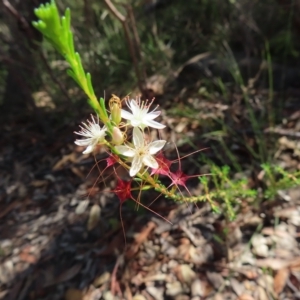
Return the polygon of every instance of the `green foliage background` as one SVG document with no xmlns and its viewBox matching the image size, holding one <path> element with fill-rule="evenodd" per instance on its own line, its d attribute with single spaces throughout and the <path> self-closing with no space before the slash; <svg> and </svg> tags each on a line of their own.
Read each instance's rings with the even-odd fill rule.
<svg viewBox="0 0 300 300">
<path fill-rule="evenodd" d="M 294 66 L 299 55 L 299 40 L 297 8 L 293 1 L 287 1 L 289 5 L 280 5 L 280 1 L 272 0 L 261 1 L 243 0 L 189 0 L 188 4 L 184 1 L 160 1 L 166 3 L 165 7 L 160 9 L 149 9 L 149 2 L 133 0 L 115 1 L 116 6 L 121 12 L 125 13 L 123 5 L 131 4 L 136 17 L 137 27 L 140 36 L 142 49 L 142 61 L 148 76 L 159 73 L 167 73 L 174 70 L 195 55 L 208 51 L 218 54 L 225 53 L 224 44 L 229 45 L 233 52 L 243 52 L 261 58 L 265 48 L 265 42 L 268 41 L 273 61 L 283 62 Z M 122 26 L 111 14 L 105 5 L 104 1 L 88 0 L 84 1 L 58 0 L 57 4 L 61 12 L 67 7 L 71 7 L 72 15 L 72 26 L 75 34 L 77 49 L 82 56 L 83 62 L 87 70 L 92 73 L 95 82 L 96 94 L 103 95 L 104 91 L 113 91 L 123 95 L 132 91 L 136 86 L 136 79 Z M 54 50 L 45 43 L 43 50 L 47 60 L 50 64 L 56 78 L 64 84 L 67 90 L 72 88 L 70 79 L 65 78 L 65 66 Z M 58 85 L 53 85 L 43 65 L 39 63 L 37 71 L 42 79 L 43 84 L 54 93 Z M 15 37 L 10 25 L 5 24 L 7 16 L 2 17 L 1 35 L 14 41 Z M 6 72 L 0 70 L 1 81 L 5 81 Z M 60 101 L 61 97 L 55 94 L 55 101 Z M 10 47 L 4 47 L 2 51 L 7 52 Z M 73 99 L 77 97 L 75 92 Z"/>
</svg>

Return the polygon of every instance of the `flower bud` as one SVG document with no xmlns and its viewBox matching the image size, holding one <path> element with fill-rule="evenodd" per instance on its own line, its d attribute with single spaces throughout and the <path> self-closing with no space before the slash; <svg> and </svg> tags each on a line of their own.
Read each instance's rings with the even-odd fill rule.
<svg viewBox="0 0 300 300">
<path fill-rule="evenodd" d="M 121 145 L 124 141 L 124 136 L 122 132 L 118 127 L 114 127 L 112 133 L 112 142 L 116 145 Z"/>
<path fill-rule="evenodd" d="M 109 104 L 111 114 L 111 118 L 114 123 L 118 126 L 121 121 L 121 102 L 119 98 L 117 96 L 113 95 L 114 96 L 110 99 Z"/>
</svg>

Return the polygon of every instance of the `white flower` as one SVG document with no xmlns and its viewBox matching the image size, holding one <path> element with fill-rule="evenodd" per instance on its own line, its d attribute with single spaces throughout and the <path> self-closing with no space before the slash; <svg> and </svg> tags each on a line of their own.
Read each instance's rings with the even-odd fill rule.
<svg viewBox="0 0 300 300">
<path fill-rule="evenodd" d="M 79 132 L 75 132 L 75 133 L 84 137 L 84 139 L 78 140 L 75 141 L 75 144 L 79 146 L 85 146 L 87 147 L 85 151 L 83 151 L 83 154 L 86 154 L 91 153 L 98 144 L 104 141 L 104 140 L 106 128 L 105 126 L 101 129 L 100 125 L 94 120 L 93 116 L 91 116 L 92 120 L 92 122 L 88 120 L 88 124 L 84 123 L 83 122 L 84 127 L 80 126 L 81 127 L 81 131 Z"/>
<path fill-rule="evenodd" d="M 148 105 L 147 106 L 147 101 L 145 102 L 139 100 L 141 99 L 135 100 L 131 99 L 133 100 L 126 101 L 127 105 L 132 112 L 132 113 L 129 112 L 122 109 L 121 111 L 121 115 L 123 119 L 129 120 L 129 123 L 134 127 L 139 127 L 143 129 L 148 126 L 151 127 L 158 129 L 162 129 L 166 127 L 164 125 L 152 120 L 154 119 L 160 115 L 161 111 L 157 111 L 155 110 L 159 107 L 157 106 L 153 111 L 149 112 L 148 111 L 152 102 Z"/>
<path fill-rule="evenodd" d="M 139 172 L 143 165 L 156 169 L 158 168 L 158 164 L 153 155 L 155 154 L 163 148 L 166 142 L 163 140 L 159 140 L 146 144 L 142 131 L 139 128 L 135 127 L 133 129 L 133 140 L 134 148 L 127 145 L 123 146 L 115 146 L 116 150 L 121 154 L 128 157 L 133 157 L 132 161 L 130 171 L 129 173 L 131 177 L 135 176 Z"/>
</svg>

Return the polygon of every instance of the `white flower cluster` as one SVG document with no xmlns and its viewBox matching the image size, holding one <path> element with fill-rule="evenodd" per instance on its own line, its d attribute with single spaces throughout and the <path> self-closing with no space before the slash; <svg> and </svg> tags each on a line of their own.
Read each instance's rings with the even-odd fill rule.
<svg viewBox="0 0 300 300">
<path fill-rule="evenodd" d="M 106 127 L 101 128 L 99 124 L 99 120 L 95 121 L 95 119 L 91 115 L 92 121 L 92 122 L 88 120 L 88 124 L 84 123 L 83 122 L 84 127 L 80 126 L 81 127 L 81 131 L 79 132 L 75 132 L 75 133 L 84 137 L 86 138 L 84 139 L 77 140 L 76 139 L 75 144 L 79 146 L 86 146 L 86 150 L 82 152 L 84 153 L 82 154 L 87 154 L 93 152 L 93 151 L 97 145 L 103 142 L 106 135 Z"/>
<path fill-rule="evenodd" d="M 166 142 L 165 140 L 159 140 L 148 143 L 145 139 L 144 130 L 146 127 L 150 127 L 158 129 L 162 129 L 166 126 L 153 120 L 159 116 L 161 112 L 156 110 L 157 107 L 149 113 L 149 109 L 152 102 L 148 105 L 139 99 L 135 100 L 127 100 L 127 105 L 131 112 L 121 109 L 121 117 L 127 121 L 127 125 L 133 126 L 133 132 L 132 143 L 126 143 L 122 145 L 118 145 L 114 147 L 121 155 L 131 158 L 130 176 L 134 177 L 142 168 L 144 166 L 156 169 L 159 167 L 154 155 L 160 151 L 165 146 Z M 98 121 L 97 123 L 92 116 L 92 122 L 88 121 L 88 124 L 83 123 L 85 127 L 81 127 L 81 132 L 74 132 L 86 138 L 84 139 L 74 141 L 77 145 L 86 147 L 86 150 L 82 153 L 91 153 L 97 145 L 103 143 L 106 135 L 106 127 L 101 128 Z"/>
</svg>

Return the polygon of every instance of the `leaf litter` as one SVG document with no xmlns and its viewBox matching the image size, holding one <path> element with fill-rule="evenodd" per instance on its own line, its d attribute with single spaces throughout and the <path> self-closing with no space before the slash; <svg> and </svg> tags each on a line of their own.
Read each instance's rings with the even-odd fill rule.
<svg viewBox="0 0 300 300">
<path fill-rule="evenodd" d="M 298 187 L 283 191 L 289 197 L 278 195 L 279 200 L 258 210 L 245 203 L 244 212 L 238 215 L 236 221 L 227 228 L 226 222 L 218 215 L 211 212 L 208 205 L 202 204 L 197 208 L 178 205 L 159 198 L 150 208 L 170 220 L 171 224 L 148 212 L 137 212 L 127 204 L 122 206 L 122 215 L 126 236 L 126 244 L 118 217 L 119 201 L 111 192 L 117 179 L 112 178 L 112 186 L 105 186 L 101 183 L 94 185 L 99 175 L 97 167 L 85 178 L 95 161 L 83 155 L 72 143 L 65 145 L 73 129 L 67 127 L 55 141 L 56 146 L 49 146 L 45 137 L 38 134 L 38 129 L 34 127 L 25 128 L 27 135 L 37 137 L 29 141 L 24 139 L 24 133 L 14 136 L 13 143 L 4 131 L 0 155 L 1 159 L 0 230 L 0 299 L 46 299 L 86 300 L 99 299 L 176 299 L 271 299 L 293 299 L 299 296 L 300 280 L 299 218 L 300 200 Z M 176 137 L 180 148 L 187 136 L 192 139 L 200 125 L 185 118 L 174 115 L 165 122 L 175 129 L 168 134 Z M 298 145 L 290 135 L 285 140 L 279 137 L 279 147 L 276 155 L 282 159 L 286 166 L 298 164 Z M 207 120 L 225 117 L 230 107 L 211 103 L 207 105 L 202 101 L 200 106 Z M 192 161 L 188 159 L 181 164 L 184 170 L 196 169 Z M 105 153 L 100 152 L 96 161 L 105 159 Z M 280 135 L 285 128 L 277 128 L 275 133 Z M 194 139 L 200 149 L 205 144 Z M 33 141 L 40 140 L 40 146 L 36 148 Z M 153 199 L 151 194 L 145 194 L 145 198 Z M 192 182 L 190 188 L 198 189 Z M 16 118 L 11 128 L 18 123 Z M 181 151 L 185 151 L 187 146 L 182 146 Z M 226 228 L 228 238 L 224 238 Z M 141 199 L 145 204 L 148 199 Z"/>
</svg>

